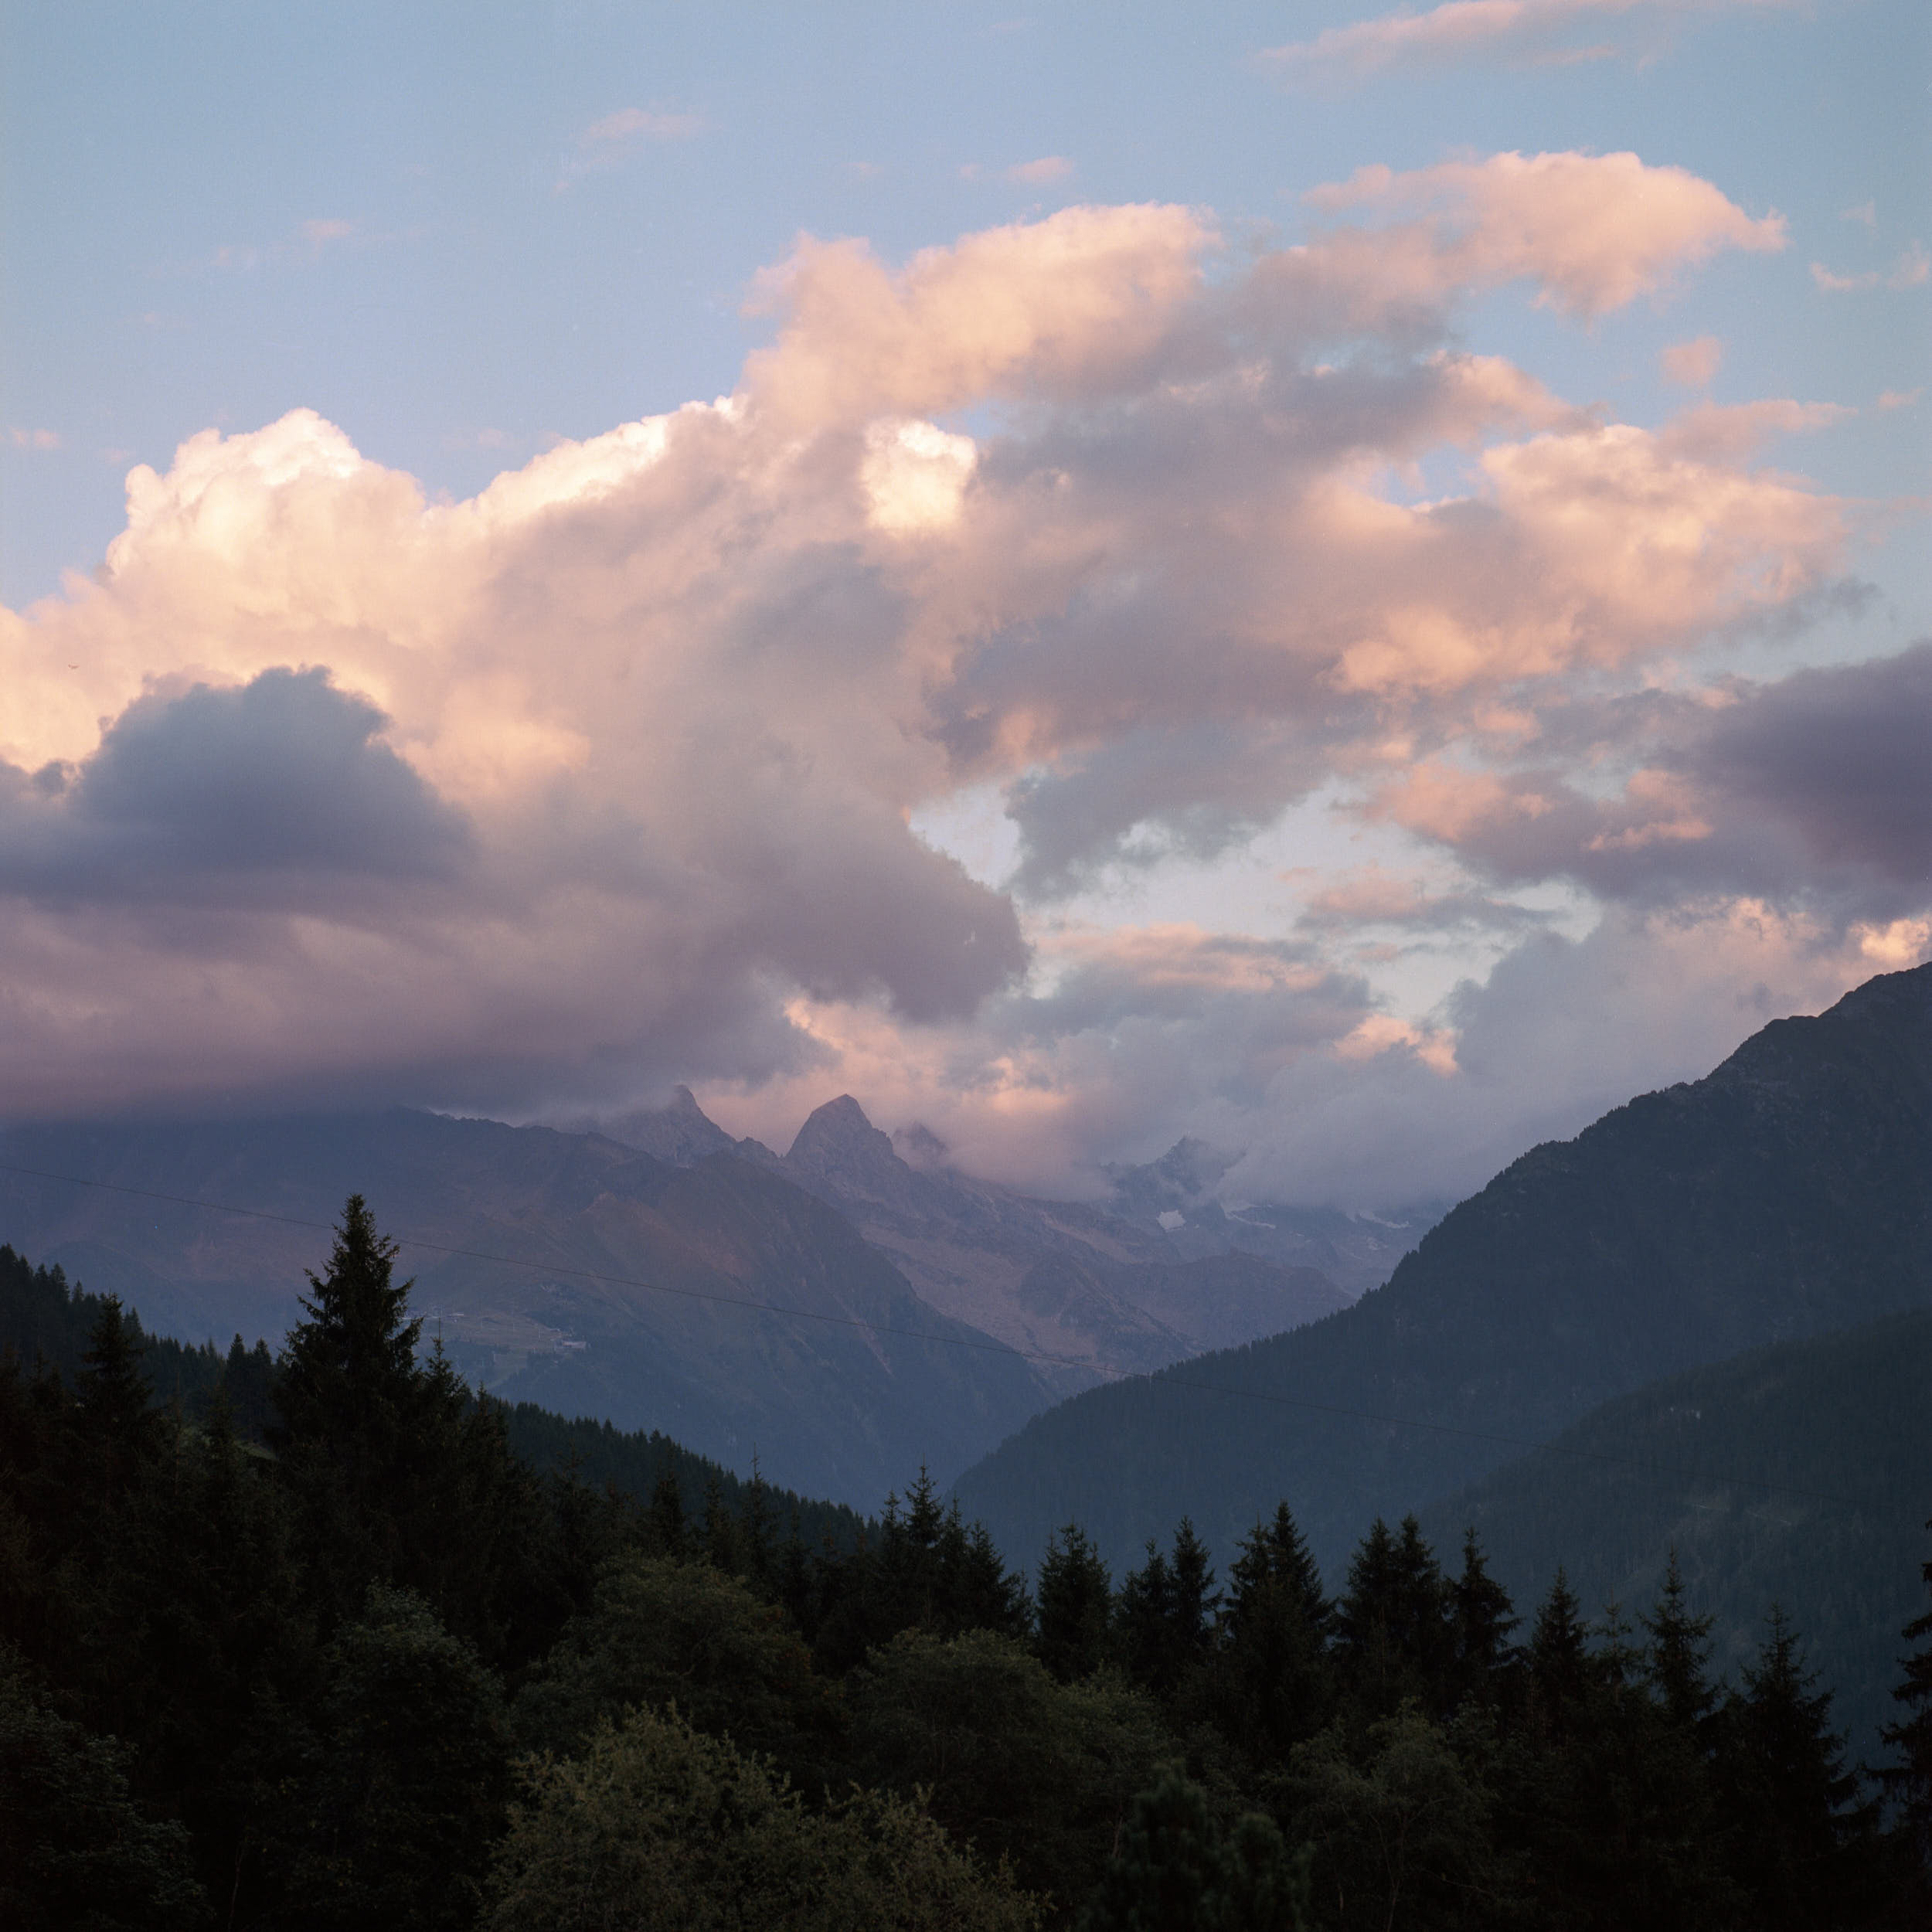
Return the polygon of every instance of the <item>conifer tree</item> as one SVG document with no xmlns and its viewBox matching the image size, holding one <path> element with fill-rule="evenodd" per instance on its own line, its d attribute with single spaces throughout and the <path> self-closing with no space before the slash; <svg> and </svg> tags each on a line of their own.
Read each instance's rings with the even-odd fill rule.
<svg viewBox="0 0 1932 1932">
<path fill-rule="evenodd" d="M 1163 1697 L 1172 1695 L 1188 1672 L 1206 1657 L 1212 1633 L 1212 1617 L 1219 1600 L 1207 1552 L 1185 1516 L 1175 1530 L 1171 1562 L 1151 1538 L 1146 1544 L 1147 1563 L 1123 1578 L 1117 1617 L 1123 1660 L 1133 1678 Z"/>
<path fill-rule="evenodd" d="M 1036 1591 L 1037 1647 L 1039 1657 L 1050 1672 L 1063 1683 L 1085 1678 L 1099 1666 L 1107 1655 L 1113 1594 L 1111 1576 L 1100 1555 L 1077 1523 L 1070 1522 L 1046 1545 Z"/>
<path fill-rule="evenodd" d="M 1392 1716 L 1405 1699 L 1417 1698 L 1439 1713 L 1451 1702 L 1452 1636 L 1448 1624 L 1450 1592 L 1413 1514 L 1393 1534 L 1382 1519 L 1376 1520 L 1352 1560 L 1347 1587 L 1338 1604 L 1335 1619 L 1341 1665 L 1350 1691 L 1369 1717 Z"/>
<path fill-rule="evenodd" d="M 1896 1753 L 1895 1761 L 1879 1773 L 1886 1791 L 1900 1807 L 1901 1828 L 1929 1877 L 1932 1876 L 1932 1609 L 1906 1624 L 1901 1634 L 1919 1647 L 1900 1661 L 1904 1675 L 1892 1696 L 1906 1713 L 1882 1730 L 1883 1740 Z M 1922 1565 L 1922 1577 L 1928 1591 L 1932 1591 L 1932 1560 Z"/>
<path fill-rule="evenodd" d="M 76 1416 L 98 1489 L 89 1502 L 97 1504 L 111 1502 L 123 1496 L 141 1470 L 159 1451 L 164 1419 L 151 1406 L 151 1387 L 141 1367 L 144 1344 L 138 1324 L 124 1312 L 117 1296 L 103 1298 L 76 1382 Z"/>
<path fill-rule="evenodd" d="M 393 1481 L 416 1417 L 422 1387 L 415 1356 L 422 1322 L 406 1318 L 410 1282 L 393 1281 L 396 1244 L 379 1235 L 362 1196 L 349 1196 L 325 1276 L 308 1275 L 311 1293 L 301 1301 L 306 1318 L 289 1332 L 275 1394 L 280 1420 L 272 1438 L 279 1449 L 335 1476 L 349 1509 L 362 1515 L 371 1512 Z"/>
<path fill-rule="evenodd" d="M 1846 1855 L 1871 1834 L 1872 1808 L 1858 1805 L 1860 1777 L 1844 1763 L 1844 1740 L 1830 1729 L 1831 1692 L 1815 1690 L 1815 1674 L 1805 1669 L 1797 1639 L 1779 1607 L 1773 1606 L 1755 1665 L 1744 1668 L 1743 1689 L 1726 1705 L 1719 1764 L 1722 1809 L 1727 1823 L 1732 1868 L 1740 1889 L 1751 1900 L 1751 1922 L 1767 1932 L 1801 1932 L 1833 1923 L 1859 1889 L 1859 1860 Z"/>
<path fill-rule="evenodd" d="M 1146 1561 L 1142 1567 L 1124 1574 L 1119 1594 L 1117 1616 L 1121 1651 L 1126 1669 L 1135 1681 L 1163 1695 L 1171 1689 L 1169 1630 L 1174 1608 L 1173 1580 L 1166 1560 L 1151 1537 L 1145 1543 Z"/>
<path fill-rule="evenodd" d="M 743 1570 L 740 1525 L 726 1501 L 719 1475 L 714 1468 L 707 1478 L 703 1512 L 702 1539 L 705 1559 L 715 1568 L 727 1576 L 740 1576 Z"/>
<path fill-rule="evenodd" d="M 1499 1679 L 1512 1655 L 1509 1639 L 1519 1623 L 1507 1590 L 1488 1573 L 1475 1529 L 1472 1526 L 1465 1531 L 1462 1570 L 1449 1587 L 1449 1611 L 1454 1651 L 1455 1692 L 1458 1699 L 1492 1704 L 1496 1699 Z"/>
<path fill-rule="evenodd" d="M 680 1487 L 675 1471 L 667 1468 L 658 1477 L 645 1515 L 644 1527 L 645 1546 L 651 1553 L 682 1561 L 688 1556 L 689 1535 Z"/>
<path fill-rule="evenodd" d="M 1688 1606 L 1688 1593 L 1673 1546 L 1669 1553 L 1665 1577 L 1655 1606 L 1641 1620 L 1649 1639 L 1643 1661 L 1645 1678 L 1661 1701 L 1666 1719 L 1673 1728 L 1692 1734 L 1706 1725 L 1716 1704 L 1716 1693 L 1708 1677 L 1712 1616 L 1692 1614 Z"/>
<path fill-rule="evenodd" d="M 1327 1646 L 1335 1616 L 1308 1546 L 1284 1501 L 1270 1523 L 1260 1523 L 1241 1543 L 1230 1573 L 1230 1589 L 1219 1620 L 1215 1701 L 1223 1729 L 1256 1762 L 1273 1763 L 1327 1722 L 1334 1704 L 1334 1679 Z"/>
<path fill-rule="evenodd" d="M 1032 1617 L 1021 1579 L 1008 1571 L 988 1532 L 980 1522 L 965 1526 L 956 1502 L 949 1506 L 939 1533 L 937 1549 L 939 1585 L 932 1627 L 948 1636 L 975 1630 L 994 1631 L 1018 1639 L 1025 1636 Z"/>
<path fill-rule="evenodd" d="M 1570 1730 L 1590 1684 L 1587 1631 L 1578 1599 L 1570 1588 L 1564 1569 L 1559 1564 L 1551 1588 L 1536 1613 L 1527 1657 L 1532 1707 L 1537 1726 L 1546 1734 L 1560 1738 Z"/>
<path fill-rule="evenodd" d="M 1182 1515 L 1173 1538 L 1172 1563 L 1175 1624 L 1180 1643 L 1191 1653 L 1197 1655 L 1206 1648 L 1221 1597 L 1214 1587 L 1215 1577 L 1206 1546 L 1200 1539 L 1189 1515 Z"/>
</svg>

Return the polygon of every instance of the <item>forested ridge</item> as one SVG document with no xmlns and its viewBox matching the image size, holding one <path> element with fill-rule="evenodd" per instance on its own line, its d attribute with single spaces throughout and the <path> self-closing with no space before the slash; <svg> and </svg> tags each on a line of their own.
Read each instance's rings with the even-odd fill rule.
<svg viewBox="0 0 1932 1932">
<path fill-rule="evenodd" d="M 31 1355 L 13 1325 L 0 1372 L 0 1923 L 40 1928 L 1089 1927 L 1815 1927 L 1922 1925 L 1932 1904 L 1932 1614 L 1908 1628 L 1885 1795 L 1848 1764 L 1798 1632 L 1768 1605 L 1757 1651 L 1728 1682 L 1711 1670 L 1709 1622 L 1674 1564 L 1650 1601 L 1591 1620 L 1560 1574 L 1537 1605 L 1512 1606 L 1472 1537 L 1441 1562 L 1413 1520 L 1373 1525 L 1337 1578 L 1322 1578 L 1287 1502 L 1252 1526 L 1220 1575 L 1185 1520 L 1116 1581 L 1077 1526 L 1056 1536 L 1029 1587 L 921 1475 L 873 1521 L 807 1510 L 761 1482 L 709 1481 L 694 1507 L 675 1459 L 617 1437 L 570 1457 L 570 1425 L 475 1398 L 421 1335 L 388 1244 L 352 1199 L 331 1258 L 279 1354 L 151 1343 L 118 1305 L 0 1255 L 0 1302 L 46 1338 Z"/>
<path fill-rule="evenodd" d="M 1714 1658 L 1735 1674 L 1755 1647 L 1766 1603 L 1778 1601 L 1803 1624 L 1811 1655 L 1837 1692 L 1836 1721 L 1850 1732 L 1855 1751 L 1872 1756 L 1891 1710 L 1899 1627 L 1911 1616 L 1920 1521 L 1932 1503 L 1932 1311 L 1920 1311 L 1759 1349 L 1667 1379 L 1600 1407 L 1549 1444 L 1419 1514 L 1426 1532 L 1446 1541 L 1475 1524 L 1498 1577 L 1521 1600 L 1541 1597 L 1560 1558 L 1584 1603 L 1648 1600 L 1673 1556 L 1713 1624 Z"/>
</svg>

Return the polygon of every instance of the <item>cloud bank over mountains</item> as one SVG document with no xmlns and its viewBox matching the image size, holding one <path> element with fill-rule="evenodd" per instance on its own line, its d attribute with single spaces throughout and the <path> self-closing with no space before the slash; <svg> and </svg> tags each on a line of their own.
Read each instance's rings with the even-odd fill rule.
<svg viewBox="0 0 1932 1932">
<path fill-rule="evenodd" d="M 1784 228 L 1692 175 L 1622 155 L 1502 155 L 1318 189 L 1298 245 L 1239 246 L 1194 208 L 1079 206 L 886 264 L 861 242 L 804 240 L 753 291 L 774 329 L 730 396 L 555 448 L 464 502 L 434 502 L 313 413 L 183 444 L 168 473 L 131 472 L 127 525 L 95 577 L 0 623 L 0 1055 L 11 1115 L 389 1097 L 510 1114 L 621 1102 L 682 1079 L 734 1124 L 777 1134 L 842 1087 L 889 1124 L 926 1119 L 970 1165 L 1056 1185 L 1190 1131 L 1250 1152 L 1232 1185 L 1365 1204 L 1467 1186 L 1539 1133 L 1570 1130 L 1636 1086 L 1696 1070 L 1771 1012 L 1819 1004 L 1932 938 L 1932 826 L 1919 764 L 1932 733 L 1932 648 L 1753 682 L 1730 641 L 1852 607 L 1865 506 L 1762 461 L 1762 444 L 1819 423 L 1798 398 L 1692 408 L 1658 428 L 1614 421 L 1461 339 L 1476 300 L 1505 287 L 1580 324 L 1667 291 L 1719 251 L 1777 251 Z M 1094 914 L 1106 893 L 1179 867 L 1213 873 L 1298 811 L 1334 825 L 1270 927 Z M 1385 970 L 1475 931 L 1503 960 L 1439 1009 L 1401 1011 Z M 994 801 L 1012 864 L 964 863 L 914 830 L 923 813 Z"/>
</svg>

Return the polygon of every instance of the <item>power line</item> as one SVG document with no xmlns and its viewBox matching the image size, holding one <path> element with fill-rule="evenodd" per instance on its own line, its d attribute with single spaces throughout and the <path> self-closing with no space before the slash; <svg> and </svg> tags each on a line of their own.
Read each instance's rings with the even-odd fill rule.
<svg viewBox="0 0 1932 1932">
<path fill-rule="evenodd" d="M 1425 1421 L 1193 1379 L 1163 1369 L 1142 1379 L 1223 1396 L 1389 1427 L 1452 1436 L 1685 1480 L 1719 1484 L 1852 1509 L 1858 1501 L 1792 1486 L 1662 1464 L 1457 1424 Z M 543 1264 L 539 1270 L 617 1286 L 941 1345 L 963 1348 L 1050 1366 L 1084 1370 L 1118 1381 L 1134 1379 L 1131 1372 L 1051 1353 L 1019 1349 L 995 1339 L 912 1330 L 826 1311 L 797 1308 L 566 1265 Z M 0 1162 L 3 1172 L 329 1233 L 337 1231 L 332 1223 Z M 390 1235 L 396 1246 L 526 1271 L 538 1269 L 538 1264 L 410 1236 Z"/>
</svg>

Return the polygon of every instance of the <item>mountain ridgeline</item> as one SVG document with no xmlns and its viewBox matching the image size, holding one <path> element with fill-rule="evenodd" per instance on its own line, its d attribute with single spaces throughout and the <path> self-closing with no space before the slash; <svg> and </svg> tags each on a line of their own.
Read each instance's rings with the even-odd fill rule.
<svg viewBox="0 0 1932 1932">
<path fill-rule="evenodd" d="M 196 1335 L 281 1332 L 342 1198 L 361 1192 L 400 1238 L 429 1328 L 468 1379 L 503 1399 L 665 1432 L 745 1476 L 755 1456 L 773 1480 L 864 1507 L 922 1464 L 949 1479 L 1062 1394 L 1332 1313 L 1349 1298 L 1318 1270 L 1279 1256 L 1318 1253 L 1361 1281 L 1420 1231 L 1328 1215 L 1304 1230 L 1284 1213 L 1223 1230 L 1192 1196 L 1186 1252 L 1129 1185 L 1114 1209 L 1035 1199 L 954 1170 L 931 1135 L 903 1136 L 910 1160 L 844 1096 L 816 1110 L 785 1155 L 725 1134 L 681 1090 L 669 1107 L 566 1131 L 406 1111 L 196 1123 L 29 1125 L 0 1133 L 0 1239 L 141 1308 L 155 1329 Z"/>
<path fill-rule="evenodd" d="M 1633 1100 L 1568 1142 L 1538 1146 L 1448 1215 L 1378 1288 L 1348 1309 L 1298 1330 L 1079 1396 L 1033 1420 L 959 1481 L 955 1493 L 1005 1549 L 1030 1561 L 1059 1527 L 1075 1520 L 1117 1560 L 1189 1513 L 1210 1546 L 1224 1554 L 1285 1495 L 1325 1570 L 1377 1515 L 1392 1519 L 1470 1483 L 1613 1396 L 1751 1348 L 1932 1304 L 1932 966 L 1869 981 L 1821 1015 L 1769 1024 L 1705 1079 Z"/>
</svg>

